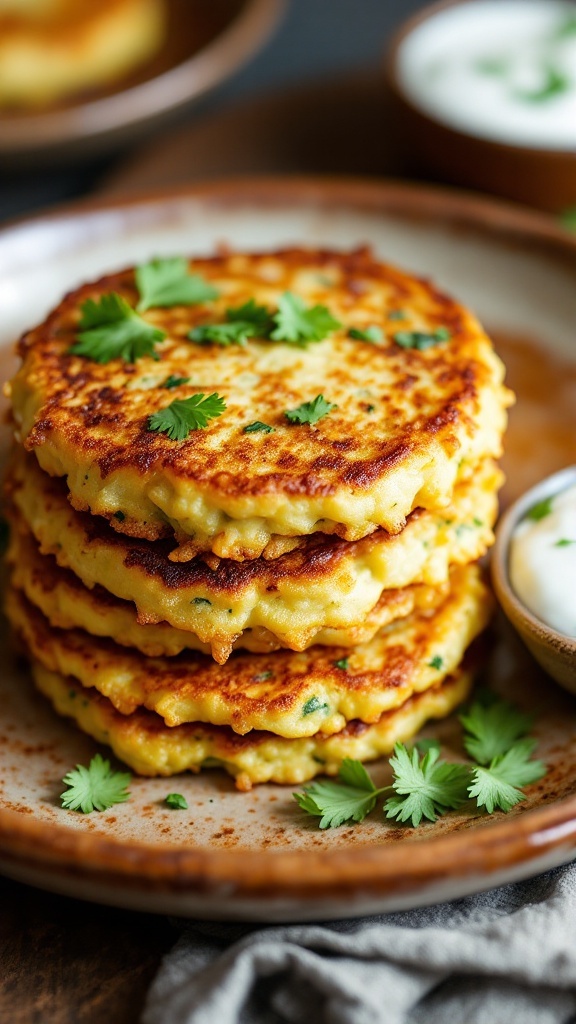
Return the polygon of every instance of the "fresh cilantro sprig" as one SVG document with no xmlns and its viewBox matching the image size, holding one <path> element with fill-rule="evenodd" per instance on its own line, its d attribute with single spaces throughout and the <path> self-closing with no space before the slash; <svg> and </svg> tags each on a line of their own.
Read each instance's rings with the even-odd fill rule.
<svg viewBox="0 0 576 1024">
<path fill-rule="evenodd" d="M 191 432 L 206 427 L 210 419 L 219 417 L 226 408 L 226 404 L 223 398 L 216 393 L 206 396 L 202 393 L 183 399 L 177 399 L 161 410 L 148 417 L 148 430 L 165 433 L 170 439 L 179 441 L 186 439 Z"/>
<path fill-rule="evenodd" d="M 80 765 L 66 774 L 62 781 L 68 787 L 60 796 L 62 807 L 87 813 L 106 810 L 115 804 L 126 801 L 131 796 L 127 788 L 131 780 L 131 774 L 112 770 L 109 762 L 98 753 L 91 760 L 88 767 Z"/>
<path fill-rule="evenodd" d="M 69 350 L 70 354 L 81 355 L 104 365 L 118 357 L 131 364 L 145 355 L 158 359 L 154 346 L 165 338 L 165 332 L 147 322 L 135 312 L 119 294 L 112 292 L 102 295 L 98 301 L 88 299 L 81 306 L 82 315 L 79 324 L 78 340 Z"/>
<path fill-rule="evenodd" d="M 338 826 L 349 820 L 360 822 L 373 810 L 379 795 L 389 788 L 377 789 L 362 764 L 358 761 L 346 757 L 340 767 L 339 773 L 340 783 L 329 781 L 316 782 L 305 788 L 303 792 L 293 794 L 300 807 L 309 814 L 320 817 L 319 827 L 323 829 Z"/>
<path fill-rule="evenodd" d="M 295 409 L 285 411 L 284 415 L 291 423 L 304 424 L 314 424 L 327 415 L 338 406 L 327 401 L 323 395 L 317 395 L 313 400 L 303 403 Z"/>
<path fill-rule="evenodd" d="M 489 814 L 497 809 L 507 812 L 526 797 L 519 789 L 541 779 L 547 770 L 541 761 L 530 759 L 537 743 L 533 739 L 527 738 L 517 743 L 504 754 L 494 757 L 487 767 L 479 766 L 472 769 L 472 783 L 468 790 L 470 797 L 475 798 L 479 808 L 484 806 Z"/>
<path fill-rule="evenodd" d="M 198 344 L 214 343 L 223 346 L 228 346 L 234 344 L 245 345 L 249 339 L 258 337 L 264 339 L 269 338 L 274 325 L 274 320 L 266 307 L 256 304 L 255 299 L 251 299 L 239 307 L 231 307 L 226 310 L 227 321 L 223 323 L 211 323 L 198 326 L 192 329 L 188 335 L 188 339 Z"/>
<path fill-rule="evenodd" d="M 460 715 L 460 721 L 465 731 L 464 746 L 471 759 L 482 765 L 488 765 L 494 758 L 504 755 L 522 737 L 528 733 L 534 720 L 504 700 L 492 699 L 492 694 L 486 694 L 474 702 L 466 712 Z"/>
<path fill-rule="evenodd" d="M 464 744 L 467 751 L 476 761 L 475 765 L 450 763 L 440 758 L 440 745 L 435 741 L 420 741 L 409 751 L 404 744 L 398 743 L 390 760 L 393 776 L 392 785 L 377 790 L 360 762 L 346 758 L 340 770 L 340 782 L 330 781 L 316 782 L 294 795 L 301 808 L 311 815 L 320 817 L 320 828 L 335 827 L 347 821 L 361 821 L 374 807 L 380 794 L 393 790 L 382 807 L 386 816 L 416 827 L 424 820 L 433 821 L 449 810 L 456 809 L 473 798 L 478 808 L 492 813 L 496 808 L 506 812 L 525 798 L 522 788 L 541 778 L 547 772 L 543 762 L 531 758 L 537 741 L 525 735 L 533 720 L 507 702 L 495 699 L 476 701 L 461 718 L 465 731 Z"/>
<path fill-rule="evenodd" d="M 541 761 L 531 759 L 537 742 L 526 736 L 532 725 L 533 719 L 505 701 L 488 699 L 477 701 L 459 718 L 465 730 L 464 743 L 465 749 L 478 765 L 472 769 L 472 780 L 469 789 L 469 795 L 477 800 L 478 807 L 484 807 L 491 814 L 496 807 L 507 812 L 525 797 L 520 788 L 540 779 L 547 771 Z"/>
<path fill-rule="evenodd" d="M 154 307 L 170 307 L 180 305 L 190 305 L 208 302 L 218 297 L 219 292 L 200 275 L 190 273 L 186 259 L 178 258 L 156 259 L 137 267 L 135 271 L 135 278 L 140 297 L 137 307 L 139 313 Z"/>
<path fill-rule="evenodd" d="M 392 787 L 397 793 L 385 802 L 384 809 L 388 818 L 395 818 L 402 822 L 410 821 L 413 827 L 418 827 L 423 817 L 432 822 L 448 810 L 460 807 L 468 798 L 469 771 L 466 765 L 453 764 L 439 759 L 439 751 L 437 747 L 431 747 L 420 760 L 418 749 L 414 748 L 410 753 L 402 743 L 396 743 L 390 764 L 394 772 Z"/>
<path fill-rule="evenodd" d="M 272 340 L 281 341 L 305 347 L 307 343 L 322 341 L 329 334 L 342 326 L 340 322 L 332 316 L 326 306 L 322 305 L 307 307 L 303 299 L 287 290 L 279 299 L 278 311 L 274 316 L 275 328 L 270 335 Z"/>
</svg>

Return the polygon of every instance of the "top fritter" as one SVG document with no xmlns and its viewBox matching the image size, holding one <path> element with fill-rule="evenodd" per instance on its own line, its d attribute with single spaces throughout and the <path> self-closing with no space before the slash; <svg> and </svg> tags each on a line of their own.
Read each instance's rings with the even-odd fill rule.
<svg viewBox="0 0 576 1024">
<path fill-rule="evenodd" d="M 292 249 L 269 254 L 226 254 L 202 260 L 160 260 L 103 279 L 70 293 L 42 325 L 24 336 L 18 347 L 24 363 L 9 388 L 19 438 L 51 475 L 66 476 L 73 506 L 107 517 L 117 531 L 151 539 L 174 534 L 181 546 L 175 557 L 185 561 L 203 550 L 238 560 L 259 556 L 275 557 L 295 543 L 289 539 L 319 531 L 354 541 L 381 527 L 395 534 L 416 506 L 436 510 L 449 504 L 456 481 L 470 476 L 481 457 L 499 455 L 510 394 L 502 385 L 503 368 L 481 326 L 467 310 L 425 282 L 378 262 L 364 249 L 349 253 Z"/>
</svg>

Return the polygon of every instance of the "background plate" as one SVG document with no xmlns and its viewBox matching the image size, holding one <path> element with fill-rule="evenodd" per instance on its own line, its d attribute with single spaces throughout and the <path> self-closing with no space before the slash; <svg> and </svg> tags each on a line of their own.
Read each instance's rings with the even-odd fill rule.
<svg viewBox="0 0 576 1024">
<path fill-rule="evenodd" d="M 60 160 L 73 157 L 85 160 L 102 150 L 125 145 L 149 130 L 168 115 L 190 104 L 227 79 L 263 45 L 275 27 L 285 7 L 285 0 L 215 0 L 202 4 L 192 3 L 188 0 L 166 0 L 168 20 L 166 38 L 159 52 L 141 67 L 105 88 L 86 91 L 41 110 L 0 110 L 0 153 L 3 163 L 35 163 L 38 158 Z"/>
<path fill-rule="evenodd" d="M 551 769 L 511 814 L 481 818 L 453 813 L 416 831 L 385 823 L 377 810 L 361 825 L 322 832 L 301 814 L 288 789 L 268 784 L 241 795 L 222 771 L 179 777 L 177 788 L 188 800 L 189 812 L 169 812 L 161 802 L 174 785 L 165 780 L 134 779 L 131 801 L 101 814 L 85 816 L 59 808 L 60 779 L 73 764 L 87 761 L 97 748 L 33 694 L 27 670 L 17 663 L 6 642 L 0 702 L 0 869 L 15 878 L 71 895 L 141 909 L 198 916 L 270 921 L 346 917 L 444 900 L 526 876 L 570 859 L 576 854 L 576 704 L 541 673 L 503 623 L 497 628 L 488 673 L 490 683 L 535 714 L 541 754 Z M 9 346 L 20 332 L 42 317 L 64 292 L 89 277 L 154 255 L 209 252 L 221 241 L 248 250 L 294 243 L 352 246 L 369 241 L 379 256 L 434 278 L 480 314 L 509 367 L 509 381 L 519 394 L 507 441 L 505 502 L 554 469 L 575 461 L 576 357 L 573 334 L 576 317 L 576 242 L 541 217 L 489 201 L 435 190 L 359 181 L 308 179 L 232 181 L 149 198 L 80 206 L 8 229 L 0 237 L 0 344 L 6 377 L 15 369 Z M 448 751 L 458 752 L 458 724 L 448 720 L 425 730 L 443 741 Z M 4 458 L 11 439 L 4 429 L 1 452 Z M 376 766 L 373 775 L 384 780 L 387 768 Z"/>
</svg>

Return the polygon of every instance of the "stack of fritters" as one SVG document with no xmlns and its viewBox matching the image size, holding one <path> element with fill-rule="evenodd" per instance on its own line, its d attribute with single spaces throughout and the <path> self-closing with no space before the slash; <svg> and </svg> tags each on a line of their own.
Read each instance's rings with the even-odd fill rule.
<svg viewBox="0 0 576 1024">
<path fill-rule="evenodd" d="M 227 254 L 195 261 L 159 261 L 106 278 L 68 295 L 47 321 L 20 341 L 22 367 L 10 386 L 17 441 L 8 480 L 11 522 L 9 616 L 30 655 L 36 684 L 55 706 L 142 774 L 166 774 L 220 764 L 236 777 L 240 789 L 265 780 L 298 784 L 321 772 L 334 773 L 344 757 L 376 758 L 413 735 L 428 718 L 445 716 L 468 694 L 474 664 L 467 650 L 488 623 L 492 603 L 477 563 L 491 542 L 501 475 L 497 465 L 510 395 L 503 385 L 503 368 L 481 326 L 465 309 L 427 284 L 376 261 L 366 249 L 348 253 L 294 249 L 259 255 Z M 212 409 L 204 423 L 190 407 Z"/>
</svg>

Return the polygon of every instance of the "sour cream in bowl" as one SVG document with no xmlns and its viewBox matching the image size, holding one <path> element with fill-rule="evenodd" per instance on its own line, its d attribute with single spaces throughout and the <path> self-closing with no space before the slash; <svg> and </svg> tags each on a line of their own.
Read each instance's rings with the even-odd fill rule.
<svg viewBox="0 0 576 1024">
<path fill-rule="evenodd" d="M 404 23 L 390 45 L 387 60 L 388 83 L 397 108 L 397 134 L 413 170 L 425 169 L 445 180 L 489 191 L 561 214 L 576 205 L 576 0 L 440 0 Z"/>
<path fill-rule="evenodd" d="M 492 559 L 492 577 L 495 590 L 504 611 L 538 662 L 560 684 L 576 694 L 576 465 L 552 475 L 526 493 L 508 509 L 498 525 Z"/>
</svg>

